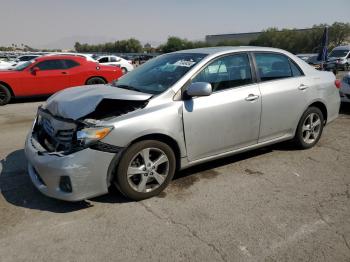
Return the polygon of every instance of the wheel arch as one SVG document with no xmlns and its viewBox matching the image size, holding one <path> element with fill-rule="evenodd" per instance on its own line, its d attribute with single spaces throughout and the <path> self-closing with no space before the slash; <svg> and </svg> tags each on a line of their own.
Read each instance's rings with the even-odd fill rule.
<svg viewBox="0 0 350 262">
<path fill-rule="evenodd" d="M 0 84 L 3 85 L 8 88 L 10 92 L 12 97 L 15 97 L 15 95 L 13 91 L 13 90 L 9 84 L 0 80 Z"/>
<path fill-rule="evenodd" d="M 320 100 L 314 100 L 308 105 L 302 111 L 296 123 L 295 122 L 295 127 L 293 131 L 293 137 L 295 137 L 297 130 L 298 125 L 304 113 L 307 109 L 311 107 L 315 107 L 321 110 L 322 114 L 324 118 L 324 126 L 327 122 L 328 115 L 328 111 L 325 102 L 324 102 Z"/>
<path fill-rule="evenodd" d="M 131 141 L 125 149 L 134 144 L 141 141 L 148 140 L 155 140 L 160 141 L 168 145 L 174 151 L 176 162 L 176 169 L 174 170 L 179 170 L 181 166 L 181 151 L 179 145 L 177 141 L 171 137 L 167 135 L 159 133 L 151 133 L 153 134 L 149 134 L 141 136 Z M 116 174 L 115 171 L 118 167 L 119 163 L 120 160 L 123 155 L 124 150 L 120 151 L 122 152 L 117 153 L 111 162 L 108 169 L 107 180 L 107 186 L 110 186 Z"/>
<path fill-rule="evenodd" d="M 321 110 L 324 120 L 324 124 L 328 123 L 327 122 L 328 115 L 328 111 L 326 106 L 323 102 L 319 101 L 316 101 L 314 102 L 308 106 L 308 108 L 313 107 L 315 107 Z"/>
<path fill-rule="evenodd" d="M 159 133 L 154 133 L 152 134 L 148 134 L 135 139 L 129 144 L 129 146 L 137 142 L 145 140 L 153 140 L 160 141 L 168 145 L 174 151 L 176 162 L 176 170 L 178 170 L 180 168 L 181 152 L 180 148 L 177 141 L 171 137 L 167 135 Z"/>
<path fill-rule="evenodd" d="M 96 75 L 97 76 L 94 76 L 88 77 L 86 81 L 85 80 L 85 85 L 87 85 L 87 83 L 90 79 L 95 78 L 100 78 L 104 80 L 106 84 L 107 83 L 108 83 L 107 79 L 105 77 Z"/>
</svg>

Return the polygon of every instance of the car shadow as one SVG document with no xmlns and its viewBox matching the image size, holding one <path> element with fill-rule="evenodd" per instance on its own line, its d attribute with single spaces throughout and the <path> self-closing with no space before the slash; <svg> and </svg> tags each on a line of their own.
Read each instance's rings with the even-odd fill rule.
<svg viewBox="0 0 350 262">
<path fill-rule="evenodd" d="M 53 199 L 42 194 L 35 188 L 27 174 L 26 167 L 27 164 L 23 149 L 19 149 L 11 153 L 4 158 L 0 160 L 0 192 L 5 200 L 9 203 L 16 206 L 25 208 L 52 212 L 57 213 L 64 213 L 73 212 L 88 208 L 93 207 L 95 203 L 127 203 L 131 201 L 123 196 L 117 189 L 111 186 L 109 194 L 89 199 L 90 200 L 75 202 L 69 202 Z M 235 163 L 244 160 L 275 151 L 284 150 L 294 150 L 292 144 L 287 142 L 274 145 L 239 154 L 197 165 L 180 171 L 175 174 L 173 183 L 181 184 L 186 183 L 186 178 L 196 178 L 197 174 L 205 173 L 210 176 L 212 169 Z"/>
<path fill-rule="evenodd" d="M 342 114 L 350 115 L 350 103 L 341 103 L 340 109 L 339 113 Z"/>
<path fill-rule="evenodd" d="M 91 207 L 93 205 L 87 201 L 73 202 L 67 202 L 54 199 L 42 195 L 32 184 L 26 170 L 27 163 L 24 154 L 24 150 L 20 149 L 13 152 L 6 156 L 5 158 L 0 160 L 0 192 L 4 199 L 9 203 L 16 206 L 31 209 L 47 211 L 58 213 L 63 213 L 72 212 Z"/>
<path fill-rule="evenodd" d="M 42 102 L 46 101 L 49 97 L 50 96 L 36 96 L 34 97 L 18 98 L 11 99 L 11 100 L 9 104 L 14 104 L 25 103 Z"/>
</svg>

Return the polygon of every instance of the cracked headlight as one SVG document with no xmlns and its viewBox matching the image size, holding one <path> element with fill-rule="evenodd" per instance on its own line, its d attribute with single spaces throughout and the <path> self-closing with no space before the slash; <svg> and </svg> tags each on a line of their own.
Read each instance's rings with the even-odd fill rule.
<svg viewBox="0 0 350 262">
<path fill-rule="evenodd" d="M 112 131 L 113 127 L 92 127 L 90 128 L 85 128 L 77 132 L 77 140 L 79 141 L 81 145 L 87 146 L 99 141 L 105 137 Z"/>
</svg>

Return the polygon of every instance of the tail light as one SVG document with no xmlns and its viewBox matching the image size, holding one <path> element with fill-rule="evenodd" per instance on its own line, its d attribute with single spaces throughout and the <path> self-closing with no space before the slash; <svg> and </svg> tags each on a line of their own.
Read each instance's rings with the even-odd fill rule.
<svg viewBox="0 0 350 262">
<path fill-rule="evenodd" d="M 336 81 L 335 79 L 335 85 L 337 89 L 338 87 L 338 90 L 341 86 L 341 81 L 337 79 Z"/>
</svg>

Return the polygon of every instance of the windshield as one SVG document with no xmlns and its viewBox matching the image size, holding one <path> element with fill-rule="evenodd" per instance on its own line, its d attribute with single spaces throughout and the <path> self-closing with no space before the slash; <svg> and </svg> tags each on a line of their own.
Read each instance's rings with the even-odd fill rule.
<svg viewBox="0 0 350 262">
<path fill-rule="evenodd" d="M 33 63 L 35 61 L 33 60 L 29 61 L 27 61 L 22 64 L 19 65 L 14 68 L 14 70 L 18 71 L 22 71 L 23 70 Z"/>
<path fill-rule="evenodd" d="M 207 56 L 207 54 L 191 53 L 172 53 L 170 54 L 163 55 L 153 59 L 118 79 L 118 81 L 113 83 L 113 86 L 151 94 L 159 94 L 163 92 L 178 81 L 183 76 L 194 66 L 205 57 Z"/>
<path fill-rule="evenodd" d="M 344 57 L 348 54 L 349 50 L 333 50 L 329 55 L 329 57 Z"/>
</svg>

